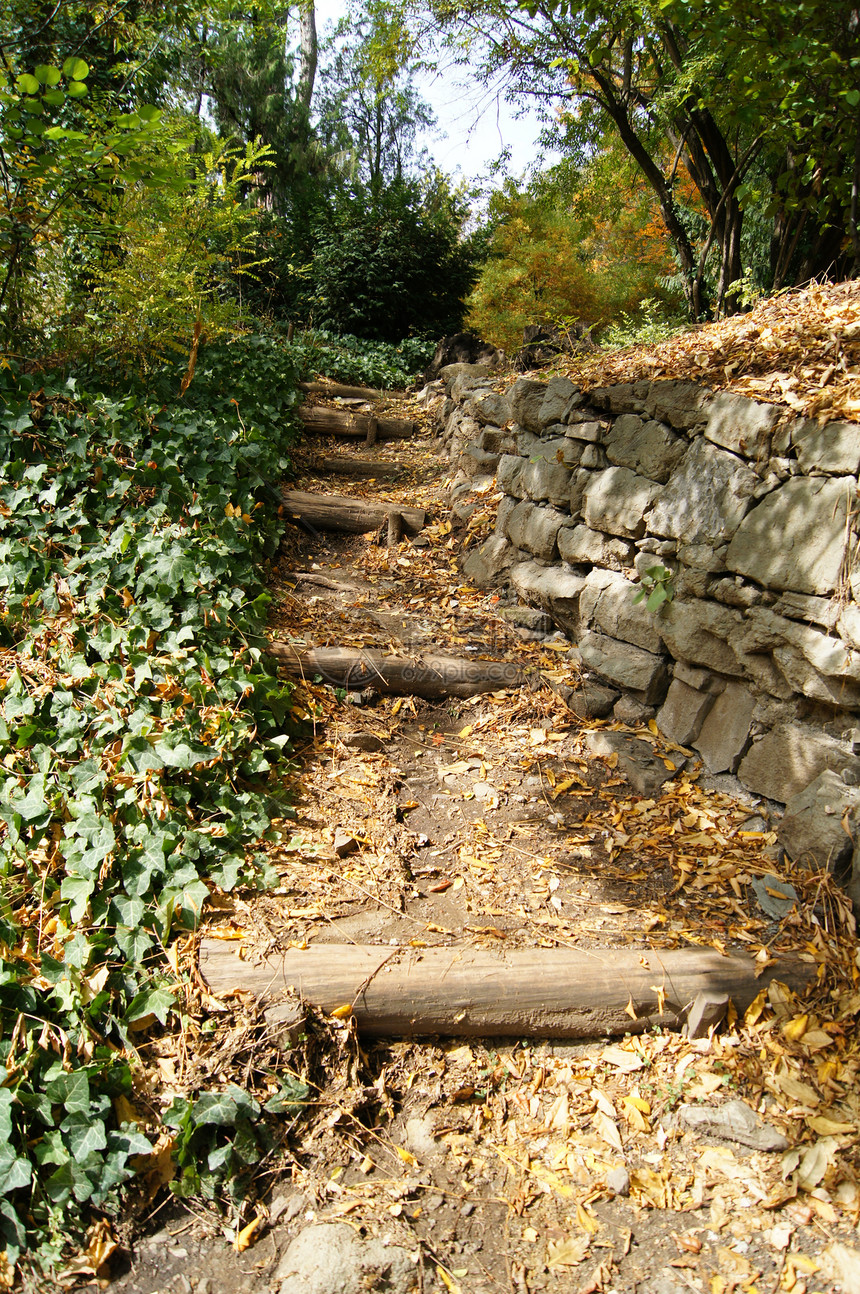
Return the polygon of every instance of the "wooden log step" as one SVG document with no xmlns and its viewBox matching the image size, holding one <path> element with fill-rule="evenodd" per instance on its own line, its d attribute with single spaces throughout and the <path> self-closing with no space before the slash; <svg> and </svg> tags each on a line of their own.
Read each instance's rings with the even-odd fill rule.
<svg viewBox="0 0 860 1294">
<path fill-rule="evenodd" d="M 323 648 L 301 651 L 287 643 L 271 641 L 265 650 L 277 659 L 292 677 L 311 680 L 319 676 L 329 685 L 355 691 L 373 688 L 381 694 L 418 696 L 432 701 L 449 697 L 466 698 L 487 692 L 524 686 L 531 678 L 510 662 L 467 659 L 431 654 L 398 656 L 372 650 Z"/>
<path fill-rule="evenodd" d="M 315 395 L 324 397 L 346 399 L 362 399 L 370 403 L 377 401 L 384 398 L 385 393 L 377 389 L 325 381 L 298 382 L 298 389 L 309 395 Z"/>
<path fill-rule="evenodd" d="M 406 469 L 401 462 L 378 462 L 353 458 L 347 455 L 334 455 L 320 459 L 300 469 L 300 474 L 313 473 L 320 475 L 338 475 L 359 480 L 395 480 L 405 475 Z"/>
<path fill-rule="evenodd" d="M 606 948 L 582 951 L 563 948 L 512 949 L 506 953 L 457 946 L 420 949 L 354 945 L 315 944 L 304 950 L 287 950 L 255 965 L 238 958 L 234 946 L 215 939 L 202 939 L 199 954 L 200 969 L 215 996 L 241 990 L 271 1001 L 291 991 L 325 1012 L 351 1007 L 360 1032 L 385 1037 L 434 1035 L 474 1037 L 599 1037 L 681 1025 L 699 993 L 728 994 L 739 1013 L 775 978 L 798 990 L 813 978 L 814 968 L 797 960 L 784 960 L 763 970 L 746 955 L 723 956 L 709 949 L 655 951 Z M 290 1019 L 295 999 L 270 1007 L 268 1019 Z"/>
<path fill-rule="evenodd" d="M 318 405 L 300 407 L 298 412 L 307 434 L 324 434 L 366 440 L 376 422 L 376 439 L 402 439 L 412 435 L 416 425 L 409 419 L 376 416 L 371 414 Z"/>
<path fill-rule="evenodd" d="M 283 500 L 286 515 L 307 522 L 316 529 L 358 534 L 376 531 L 387 525 L 390 515 L 395 512 L 402 517 L 405 534 L 418 535 L 426 522 L 426 513 L 424 509 L 343 496 L 301 491 L 284 491 Z"/>
</svg>

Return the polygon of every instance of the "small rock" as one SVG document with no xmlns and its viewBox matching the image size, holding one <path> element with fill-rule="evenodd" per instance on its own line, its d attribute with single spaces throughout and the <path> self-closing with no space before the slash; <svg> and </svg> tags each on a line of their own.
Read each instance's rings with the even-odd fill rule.
<svg viewBox="0 0 860 1294">
<path fill-rule="evenodd" d="M 344 858 L 358 850 L 359 846 L 358 842 L 352 834 L 342 828 L 338 827 L 335 832 L 333 846 L 334 853 L 339 858 Z"/>
<path fill-rule="evenodd" d="M 702 990 L 697 995 L 689 1011 L 683 1032 L 691 1040 L 707 1037 L 710 1030 L 720 1024 L 726 1014 L 729 999 L 726 993 L 712 993 Z"/>
<path fill-rule="evenodd" d="M 760 1151 L 781 1151 L 788 1148 L 789 1143 L 785 1136 L 772 1126 L 761 1123 L 753 1110 L 741 1100 L 733 1100 L 718 1106 L 699 1106 L 681 1105 L 679 1112 L 679 1122 L 692 1129 L 739 1143 Z"/>
<path fill-rule="evenodd" d="M 609 1171 L 606 1176 L 606 1185 L 615 1195 L 625 1197 L 629 1196 L 630 1186 L 630 1176 L 627 1168 L 622 1165 L 614 1168 Z"/>
<path fill-rule="evenodd" d="M 775 920 L 781 920 L 789 914 L 797 902 L 797 893 L 793 886 L 773 874 L 768 874 L 760 878 L 753 878 L 752 885 L 759 905 L 768 916 Z"/>
</svg>

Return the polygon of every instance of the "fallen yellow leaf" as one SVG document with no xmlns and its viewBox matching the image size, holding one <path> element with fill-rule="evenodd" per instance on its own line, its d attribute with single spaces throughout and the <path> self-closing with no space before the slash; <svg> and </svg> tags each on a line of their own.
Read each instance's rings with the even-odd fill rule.
<svg viewBox="0 0 860 1294">
<path fill-rule="evenodd" d="M 265 1219 L 263 1214 L 257 1214 L 252 1221 L 239 1231 L 236 1236 L 234 1242 L 234 1247 L 237 1253 L 242 1253 L 252 1245 L 255 1233 L 262 1224 Z"/>
</svg>

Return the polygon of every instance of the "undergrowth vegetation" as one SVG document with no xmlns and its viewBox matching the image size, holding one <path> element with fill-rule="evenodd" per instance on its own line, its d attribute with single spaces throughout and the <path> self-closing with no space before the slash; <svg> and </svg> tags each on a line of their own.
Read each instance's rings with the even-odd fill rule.
<svg viewBox="0 0 860 1294">
<path fill-rule="evenodd" d="M 137 1084 L 135 1044 L 148 1028 L 170 1027 L 184 1010 L 174 939 L 194 930 L 210 894 L 268 882 L 259 845 L 287 810 L 280 773 L 303 714 L 260 650 L 268 602 L 260 562 L 278 546 L 279 522 L 270 484 L 283 476 L 294 426 L 295 366 L 288 350 L 258 336 L 203 352 L 186 397 L 177 398 L 182 371 L 163 369 L 146 390 L 6 367 L 0 372 L 0 453 L 6 466 L 0 492 L 0 852 L 2 907 L 0 914 L 0 1057 L 7 1073 L 0 1095 L 0 1283 L 8 1284 L 22 1256 L 53 1270 L 71 1246 L 81 1246 L 92 1215 L 116 1211 L 121 1188 L 151 1153 L 158 1112 L 140 1127 L 132 1098 Z M 256 1144 L 248 1123 L 261 1113 L 227 1097 L 213 1114 L 192 1103 L 171 1110 L 180 1146 L 199 1148 L 198 1127 L 218 1124 L 220 1143 L 179 1185 L 185 1191 L 235 1175 Z"/>
</svg>

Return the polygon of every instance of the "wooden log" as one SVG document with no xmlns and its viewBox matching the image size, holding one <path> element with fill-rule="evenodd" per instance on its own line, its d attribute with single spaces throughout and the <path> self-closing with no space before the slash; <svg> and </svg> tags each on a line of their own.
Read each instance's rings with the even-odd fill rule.
<svg viewBox="0 0 860 1294">
<path fill-rule="evenodd" d="M 369 414 L 323 406 L 312 405 L 300 408 L 298 413 L 308 434 L 325 434 L 366 440 L 373 417 Z M 412 436 L 415 424 L 408 419 L 376 417 L 378 439 L 400 439 Z"/>
<path fill-rule="evenodd" d="M 283 491 L 284 515 L 308 522 L 316 529 L 358 534 L 376 531 L 385 526 L 392 511 L 402 515 L 405 532 L 412 535 L 419 533 L 425 524 L 426 514 L 423 509 L 342 496 L 300 491 Z"/>
<path fill-rule="evenodd" d="M 379 430 L 378 420 L 372 415 L 369 420 L 366 438 L 365 442 L 366 446 L 371 447 L 377 443 Z"/>
<path fill-rule="evenodd" d="M 530 678 L 509 662 L 466 659 L 432 654 L 409 656 L 396 656 L 373 650 L 323 648 L 301 651 L 287 643 L 272 641 L 267 644 L 266 652 L 277 658 L 290 676 L 309 680 L 319 676 L 329 685 L 353 691 L 373 688 L 381 694 L 418 696 L 427 699 L 466 698 L 487 692 L 523 686 Z"/>
<path fill-rule="evenodd" d="M 709 949 L 655 951 L 605 948 L 583 951 L 560 948 L 512 949 L 506 953 L 463 947 L 425 948 L 315 944 L 304 950 L 287 950 L 255 965 L 237 957 L 234 946 L 215 939 L 200 941 L 199 967 L 215 996 L 242 990 L 270 1000 L 290 990 L 327 1013 L 351 1005 L 360 1032 L 383 1037 L 434 1035 L 477 1037 L 595 1037 L 681 1026 L 692 1003 L 702 991 L 729 994 L 740 1014 L 759 992 L 775 978 L 798 990 L 813 978 L 814 967 L 796 960 L 780 962 L 763 970 L 746 955 L 723 956 Z M 294 1009 L 294 1000 L 266 1012 L 270 1019 Z"/>
<path fill-rule="evenodd" d="M 392 548 L 397 546 L 400 542 L 403 536 L 404 526 L 403 516 L 400 512 L 392 510 L 388 515 L 387 538 L 387 547 Z"/>
<path fill-rule="evenodd" d="M 298 382 L 298 389 L 307 394 L 333 398 L 348 399 L 362 399 L 368 402 L 374 402 L 382 398 L 385 393 L 378 389 L 347 385 L 334 382 L 320 381 Z"/>
<path fill-rule="evenodd" d="M 314 473 L 321 475 L 339 475 L 354 479 L 365 480 L 395 480 L 405 475 L 406 469 L 401 462 L 392 462 L 372 461 L 353 458 L 347 455 L 333 455 L 304 466 L 299 469 L 299 474 Z"/>
</svg>

